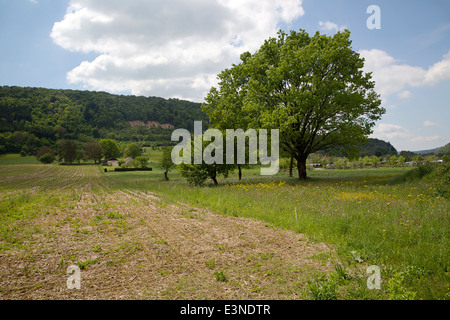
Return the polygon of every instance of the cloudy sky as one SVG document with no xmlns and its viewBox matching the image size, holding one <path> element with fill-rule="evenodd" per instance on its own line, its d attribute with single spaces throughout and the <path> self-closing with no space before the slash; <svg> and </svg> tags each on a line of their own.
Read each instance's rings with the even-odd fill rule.
<svg viewBox="0 0 450 320">
<path fill-rule="evenodd" d="M 395 0 L 153 0 L 0 0 L 0 85 L 6 85 L 107 91 L 113 93 L 177 98 L 200 102 L 216 81 L 216 74 L 238 61 L 241 52 L 257 50 L 265 39 L 274 36 L 280 28 L 286 31 L 304 29 L 312 34 L 317 31 L 331 35 L 346 28 L 350 30 L 353 46 L 366 60 L 365 69 L 373 73 L 377 91 L 381 94 L 387 113 L 377 125 L 372 136 L 391 142 L 398 150 L 421 150 L 442 146 L 450 141 L 450 0 Z M 367 23 L 374 12 L 366 10 L 373 4 L 380 8 L 380 29 L 369 29 Z"/>
</svg>

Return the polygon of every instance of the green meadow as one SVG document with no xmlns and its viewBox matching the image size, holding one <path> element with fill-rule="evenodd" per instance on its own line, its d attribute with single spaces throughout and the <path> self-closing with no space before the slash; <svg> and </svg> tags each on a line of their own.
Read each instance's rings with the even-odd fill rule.
<svg viewBox="0 0 450 320">
<path fill-rule="evenodd" d="M 450 266 L 449 245 L 450 218 L 449 185 L 450 170 L 448 164 L 417 168 L 389 168 L 346 170 L 310 170 L 306 182 L 289 176 L 287 172 L 280 172 L 274 176 L 261 176 L 257 167 L 243 171 L 243 179 L 239 181 L 235 172 L 226 179 L 220 178 L 218 186 L 208 184 L 202 187 L 191 186 L 174 170 L 169 172 L 170 181 L 164 181 L 163 172 L 158 167 L 160 152 L 148 150 L 152 172 L 103 172 L 99 166 L 95 177 L 87 176 L 75 182 L 95 182 L 92 191 L 101 186 L 110 190 L 131 190 L 156 193 L 164 204 L 184 203 L 194 207 L 208 209 L 221 215 L 247 218 L 265 222 L 268 226 L 291 230 L 304 235 L 307 242 L 328 244 L 339 259 L 334 260 L 335 270 L 329 274 L 318 274 L 311 278 L 307 285 L 310 299 L 426 299 L 441 300 L 450 298 L 449 271 Z M 26 159 L 16 157 L 16 170 L 1 170 L 0 177 L 2 181 L 1 192 L 20 193 L 22 189 L 39 185 L 39 181 L 33 178 L 32 173 L 38 168 L 47 177 L 54 173 L 55 179 L 47 179 L 46 189 L 70 184 L 70 172 L 75 170 L 88 175 L 94 170 L 75 169 L 86 166 L 34 165 L 23 163 Z M 2 241 L 12 236 L 7 223 L 26 218 L 27 224 L 44 209 L 46 203 L 53 201 L 53 206 L 61 206 L 69 200 L 64 198 L 53 200 L 46 196 L 44 189 L 31 197 L 25 192 L 22 196 L 4 200 L 1 205 Z M 378 266 L 381 273 L 381 289 L 368 291 L 367 280 L 370 275 L 366 271 L 369 266 Z M 20 172 L 25 178 L 14 181 L 14 185 L 5 183 L 13 178 L 9 175 Z M 0 158 L 1 164 L 14 164 L 14 156 Z M 329 255 L 315 257 L 318 261 L 330 259 Z"/>
<path fill-rule="evenodd" d="M 307 181 L 300 181 L 283 172 L 271 177 L 260 177 L 259 168 L 245 170 L 241 182 L 237 178 L 237 173 L 219 181 L 219 186 L 207 185 L 203 187 L 190 186 L 175 170 L 169 174 L 170 182 L 163 181 L 163 174 L 157 167 L 157 162 L 153 162 L 154 171 L 150 173 L 109 173 L 104 177 L 117 188 L 129 188 L 152 191 L 162 196 L 166 201 L 187 203 L 194 206 L 206 208 L 222 214 L 260 220 L 272 225 L 307 235 L 310 241 L 327 243 L 335 249 L 345 270 L 361 270 L 340 284 L 347 298 L 367 298 L 367 290 L 361 289 L 367 276 L 363 274 L 368 265 L 378 265 L 381 270 L 382 288 L 376 297 L 384 299 L 450 299 L 449 274 L 450 261 L 449 250 L 449 200 L 448 195 L 449 167 L 440 166 L 433 170 L 432 177 L 423 177 L 416 172 L 420 169 L 402 168 L 388 168 L 349 170 L 311 170 Z M 337 276 L 343 271 L 338 266 Z"/>
</svg>

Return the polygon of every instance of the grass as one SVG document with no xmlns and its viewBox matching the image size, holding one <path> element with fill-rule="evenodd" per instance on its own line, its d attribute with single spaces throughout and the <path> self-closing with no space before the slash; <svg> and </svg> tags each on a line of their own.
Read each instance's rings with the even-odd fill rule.
<svg viewBox="0 0 450 320">
<path fill-rule="evenodd" d="M 244 179 L 240 183 L 235 176 L 221 180 L 219 186 L 194 187 L 189 185 L 175 172 L 170 173 L 170 182 L 163 182 L 161 171 L 156 170 L 150 175 L 139 173 L 105 176 L 114 185 L 127 188 L 132 187 L 159 193 L 168 201 L 185 203 L 213 210 L 222 214 L 260 220 L 274 226 L 292 230 L 307 235 L 309 241 L 324 242 L 333 246 L 344 264 L 352 268 L 374 265 L 381 266 L 382 279 L 386 279 L 383 298 L 389 298 L 387 280 L 412 269 L 421 271 L 413 279 L 404 282 L 406 292 L 417 292 L 416 298 L 433 299 L 447 298 L 450 266 L 449 251 L 449 202 L 442 181 L 437 178 L 427 178 L 425 173 L 416 171 L 425 169 L 393 168 L 355 170 L 313 170 L 306 181 L 288 177 L 284 172 L 272 177 L 260 177 L 258 168 L 244 171 Z M 222 253 L 226 248 L 218 244 L 218 248 Z M 356 275 L 352 283 L 361 282 Z"/>
<path fill-rule="evenodd" d="M 100 168 L 92 176 L 92 166 L 73 166 L 14 164 L 22 158 L 0 158 L 1 164 L 8 159 L 10 166 L 0 166 L 0 251 L 25 248 L 35 235 L 42 232 L 36 218 L 42 215 L 52 215 L 70 207 L 74 200 L 82 199 L 82 195 L 71 191 L 81 189 L 85 184 L 94 182 L 91 189 L 102 188 L 109 190 L 134 190 L 157 193 L 163 200 L 162 205 L 181 202 L 227 215 L 264 221 L 267 225 L 294 231 L 306 235 L 305 241 L 326 243 L 335 249 L 341 263 L 329 274 L 319 274 L 312 278 L 306 286 L 299 286 L 306 297 L 316 299 L 449 299 L 449 226 L 448 170 L 444 167 L 415 169 L 403 168 L 387 168 L 356 170 L 312 170 L 306 182 L 291 178 L 283 172 L 271 177 L 260 177 L 258 168 L 244 170 L 244 180 L 239 181 L 236 174 L 221 180 L 219 186 L 192 187 L 175 171 L 169 173 L 170 181 L 164 181 L 162 171 L 156 167 L 158 153 L 154 152 L 153 172 L 103 173 Z M 88 218 L 95 233 L 111 230 L 121 237 L 129 229 L 124 216 L 113 208 L 104 207 L 100 203 L 92 205 L 93 210 L 100 211 Z M 366 268 L 375 264 L 381 268 L 381 290 L 368 290 Z M 218 242 L 216 246 L 218 255 L 225 255 L 230 250 L 226 243 Z M 215 271 L 216 281 L 232 280 L 231 274 Z M 67 221 L 85 236 L 75 216 L 68 215 Z M 92 251 L 108 255 L 114 254 L 98 244 Z M 273 259 L 269 252 L 259 254 L 259 263 Z M 124 261 L 111 255 L 108 266 L 119 265 Z M 217 261 L 213 259 L 205 261 L 205 267 L 211 270 L 216 267 Z M 79 262 L 87 267 L 99 261 L 90 259 Z M 58 192 L 67 185 L 71 186 L 70 192 Z M 141 250 L 137 247 L 126 246 L 126 250 Z M 192 212 L 186 212 L 185 216 L 197 218 Z M 312 257 L 320 262 L 328 257 Z M 46 176 L 46 184 L 42 186 L 41 179 Z M 259 285 L 254 283 L 255 290 L 260 291 Z M 255 264 L 255 270 L 262 267 Z"/>
<path fill-rule="evenodd" d="M 0 165 L 23 164 L 38 164 L 40 163 L 36 158 L 35 156 L 22 156 L 19 154 L 6 154 L 4 155 L 0 155 Z"/>
</svg>

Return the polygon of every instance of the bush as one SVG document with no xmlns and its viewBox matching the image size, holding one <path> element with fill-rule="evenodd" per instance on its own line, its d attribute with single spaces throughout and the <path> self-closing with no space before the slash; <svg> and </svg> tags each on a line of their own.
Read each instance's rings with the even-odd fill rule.
<svg viewBox="0 0 450 320">
<path fill-rule="evenodd" d="M 129 158 L 127 157 L 136 158 L 140 156 L 141 156 L 142 152 L 139 146 L 135 143 L 131 143 L 131 144 L 127 146 L 127 147 L 124 151 L 124 157 Z"/>
<path fill-rule="evenodd" d="M 44 164 L 49 164 L 53 162 L 54 162 L 55 158 L 55 156 L 49 153 L 45 153 L 47 154 L 42 155 L 39 159 L 40 162 Z"/>
<path fill-rule="evenodd" d="M 149 159 L 147 157 L 141 156 L 139 156 L 135 158 L 133 162 L 134 162 L 134 166 L 140 168 L 147 168 L 147 166 Z"/>
<path fill-rule="evenodd" d="M 204 183 L 208 177 L 208 174 L 206 170 L 199 165 L 195 165 L 185 164 L 181 163 L 178 167 L 180 174 L 190 183 L 196 186 L 200 186 L 204 184 Z"/>
</svg>

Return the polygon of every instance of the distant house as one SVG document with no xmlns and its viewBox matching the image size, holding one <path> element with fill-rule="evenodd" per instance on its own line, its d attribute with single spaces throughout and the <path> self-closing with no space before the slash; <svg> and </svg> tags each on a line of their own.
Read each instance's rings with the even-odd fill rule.
<svg viewBox="0 0 450 320">
<path fill-rule="evenodd" d="M 130 157 L 125 159 L 124 158 L 125 164 L 127 164 L 135 159 L 132 158 Z"/>
<path fill-rule="evenodd" d="M 118 167 L 119 165 L 119 163 L 117 159 L 115 158 L 108 158 L 106 159 L 101 162 L 102 166 L 109 166 Z"/>
</svg>

